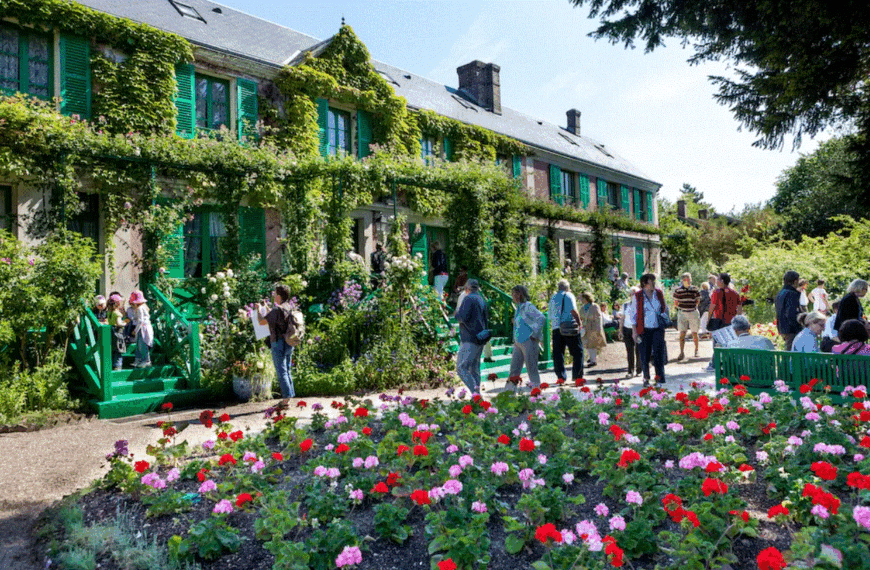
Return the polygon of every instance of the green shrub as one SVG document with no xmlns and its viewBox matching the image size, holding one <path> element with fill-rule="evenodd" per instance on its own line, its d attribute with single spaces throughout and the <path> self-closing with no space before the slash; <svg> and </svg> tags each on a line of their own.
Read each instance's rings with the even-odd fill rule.
<svg viewBox="0 0 870 570">
<path fill-rule="evenodd" d="M 65 356 L 63 348 L 54 348 L 48 354 L 42 365 L 34 369 L 23 369 L 16 363 L 8 361 L 0 369 L 0 422 L 10 422 L 27 412 L 51 410 L 65 410 L 75 408 L 78 403 L 71 399 L 68 388 L 68 376 L 69 368 L 65 363 Z"/>
</svg>

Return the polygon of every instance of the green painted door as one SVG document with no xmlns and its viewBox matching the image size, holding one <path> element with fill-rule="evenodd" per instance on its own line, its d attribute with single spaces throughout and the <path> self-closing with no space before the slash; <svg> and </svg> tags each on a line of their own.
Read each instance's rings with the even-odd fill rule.
<svg viewBox="0 0 870 570">
<path fill-rule="evenodd" d="M 642 247 L 635 246 L 635 267 L 636 279 L 639 280 L 644 272 L 644 252 Z"/>
<path fill-rule="evenodd" d="M 425 225 L 411 223 L 409 226 L 409 236 L 411 244 L 411 255 L 421 260 L 424 266 L 425 272 L 421 273 L 421 283 L 424 285 L 428 284 L 429 264 L 428 239 Z"/>
</svg>

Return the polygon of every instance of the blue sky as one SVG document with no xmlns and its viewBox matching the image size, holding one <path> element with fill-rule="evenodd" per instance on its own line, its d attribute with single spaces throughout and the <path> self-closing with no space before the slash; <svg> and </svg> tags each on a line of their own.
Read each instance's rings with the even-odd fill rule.
<svg viewBox="0 0 870 570">
<path fill-rule="evenodd" d="M 576 9 L 566 0 L 503 0 L 499 1 L 409 0 L 300 1 L 288 0 L 216 0 L 223 4 L 322 39 L 338 31 L 342 16 L 364 42 L 374 58 L 450 86 L 457 86 L 456 67 L 475 59 L 500 65 L 502 105 L 564 127 L 568 108 L 582 111 L 582 134 L 606 144 L 662 185 L 662 195 L 674 201 L 683 182 L 696 186 L 720 212 L 769 199 L 774 194 L 776 178 L 802 154 L 812 152 L 819 142 L 806 138 L 798 151 L 792 152 L 790 139 L 781 152 L 753 148 L 754 134 L 740 131 L 729 110 L 713 101 L 714 87 L 706 77 L 730 73 L 725 63 L 690 66 L 686 63 L 693 51 L 681 48 L 679 40 L 670 40 L 667 47 L 645 55 L 642 48 L 630 49 L 586 37 L 597 25 L 587 18 L 586 8 Z"/>
</svg>

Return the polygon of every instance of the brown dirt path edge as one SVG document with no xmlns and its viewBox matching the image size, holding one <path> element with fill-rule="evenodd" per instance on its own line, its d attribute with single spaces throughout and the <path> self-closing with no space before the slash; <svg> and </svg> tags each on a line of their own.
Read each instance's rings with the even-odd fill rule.
<svg viewBox="0 0 870 570">
<path fill-rule="evenodd" d="M 80 422 L 33 432 L 0 434 L 0 570 L 43 570 L 45 563 L 34 558 L 31 534 L 33 525 L 42 511 L 64 497 L 88 486 L 106 473 L 105 455 L 111 452 L 116 440 L 128 439 L 129 450 L 137 457 L 144 457 L 146 447 L 159 439 L 161 432 L 155 426 L 166 418 L 166 413 L 153 413 L 116 420 L 103 420 L 88 418 Z M 679 353 L 675 331 L 669 331 L 667 337 L 669 354 L 672 358 L 666 369 L 668 380 L 666 387 L 675 390 L 693 381 L 712 380 L 712 375 L 700 371 L 713 354 L 709 341 L 702 342 L 701 358 L 675 364 L 673 360 Z M 610 344 L 598 357 L 598 366 L 585 373 L 587 379 L 621 380 L 620 385 L 640 389 L 640 378 L 625 380 L 625 349 L 621 343 Z M 234 427 L 252 433 L 260 432 L 267 423 L 262 411 L 278 402 L 272 401 L 230 405 L 218 409 L 218 413 L 230 413 Z M 172 412 L 172 421 L 192 421 L 178 437 L 194 446 L 214 437 L 213 430 L 207 430 L 197 421 L 201 408 Z M 309 405 L 304 408 L 292 407 L 289 413 L 305 420 L 311 417 L 311 403 L 320 402 L 328 415 L 338 414 L 329 405 L 335 398 L 303 398 Z M 403 395 L 427 399 L 444 398 L 444 390 L 406 390 Z M 492 398 L 505 389 L 505 381 L 489 382 L 484 378 L 483 395 Z M 541 373 L 541 380 L 555 386 L 555 374 L 551 370 Z M 365 396 L 376 402 L 378 393 Z M 392 390 L 388 394 L 395 395 L 398 391 Z"/>
</svg>

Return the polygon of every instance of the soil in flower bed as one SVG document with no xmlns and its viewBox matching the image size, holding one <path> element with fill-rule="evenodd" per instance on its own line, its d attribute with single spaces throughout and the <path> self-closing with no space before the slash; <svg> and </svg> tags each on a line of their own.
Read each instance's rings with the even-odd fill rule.
<svg viewBox="0 0 870 570">
<path fill-rule="evenodd" d="M 579 523 L 594 524 L 606 547 L 608 537 L 636 553 L 625 555 L 635 569 L 686 567 L 684 545 L 701 536 L 721 554 L 733 553 L 730 569 L 756 570 L 759 553 L 774 548 L 777 554 L 794 548 L 797 531 L 812 522 L 815 534 L 801 538 L 805 562 L 818 555 L 813 548 L 826 541 L 843 548 L 839 533 L 865 532 L 852 521 L 851 510 L 861 504 L 858 496 L 845 490 L 846 473 L 865 469 L 856 437 L 844 457 L 826 457 L 839 465 L 839 480 L 819 480 L 809 468 L 814 440 L 847 441 L 828 426 L 795 420 L 792 401 L 779 400 L 751 415 L 719 404 L 693 420 L 681 411 L 697 406 L 659 393 L 634 394 L 604 386 L 589 396 L 547 393 L 540 399 L 506 394 L 493 404 L 453 401 L 423 405 L 411 401 L 385 410 L 377 420 L 367 414 L 372 405 L 353 402 L 339 420 L 308 431 L 278 420 L 264 435 L 227 438 L 231 420 L 216 427 L 216 449 L 209 451 L 196 450 L 180 460 L 197 462 L 174 482 L 168 477 L 171 461 L 134 472 L 132 460 L 118 456 L 106 481 L 123 474 L 125 483 L 94 491 L 79 498 L 85 525 L 102 524 L 123 512 L 160 547 L 176 536 L 190 540 L 190 530 L 199 523 L 219 519 L 242 538 L 239 548 L 210 560 L 195 558 L 203 570 L 254 570 L 274 568 L 276 557 L 256 535 L 258 519 L 267 517 L 271 497 L 280 497 L 288 515 L 298 521 L 283 539 L 330 552 L 321 568 L 332 569 L 341 547 L 360 546 L 363 560 L 352 568 L 377 570 L 435 568 L 432 561 L 460 551 L 449 541 L 440 540 L 431 512 L 471 523 L 471 510 L 489 517 L 471 542 L 489 543 L 487 568 L 494 570 L 530 569 L 560 549 L 571 548 L 593 558 L 595 568 L 610 567 L 615 555 L 586 545 L 590 537 L 572 533 Z M 380 535 L 376 525 L 376 507 L 390 503 L 410 510 L 403 522 L 412 532 L 401 544 Z M 822 487 L 840 497 L 840 512 L 831 514 L 832 526 L 810 514 L 810 499 L 786 489 L 802 489 L 806 483 Z M 139 498 L 159 496 L 170 491 L 193 497 L 190 506 L 169 514 L 150 516 Z M 329 517 L 348 523 L 352 533 L 340 545 L 311 542 L 329 523 Z M 338 511 L 312 526 L 313 500 L 337 498 Z M 693 527 L 684 517 L 675 517 L 663 498 L 680 494 L 687 512 L 703 521 Z M 632 537 L 618 525 L 648 523 L 644 544 L 629 547 Z M 744 511 L 751 522 L 751 532 L 722 536 L 704 532 L 716 525 L 740 530 Z M 517 520 L 527 533 L 521 548 L 512 554 L 506 546 L 518 532 L 510 529 L 509 517 Z M 717 468 L 706 460 L 695 466 L 674 465 L 694 453 L 724 463 Z M 788 520 L 768 518 L 768 509 L 782 503 L 790 507 Z M 106 552 L 98 560 L 101 569 L 128 569 Z M 537 539 L 536 532 L 552 519 L 557 539 Z M 221 486 L 215 491 L 201 491 L 200 484 L 206 477 Z M 413 493 L 425 491 L 433 504 L 416 504 Z M 563 497 L 559 505 L 530 501 L 536 497 Z M 387 474 L 400 475 L 387 491 L 376 491 L 376 485 L 391 481 Z M 214 514 L 220 499 L 233 509 L 229 514 Z M 677 537 L 677 546 L 660 544 L 662 533 Z M 790 483 L 776 490 L 782 464 Z M 168 486 L 151 488 L 144 480 L 152 475 Z M 781 435 L 769 426 L 793 422 Z M 241 492 L 251 492 L 252 501 L 241 505 Z M 678 420 L 686 424 L 685 431 L 668 427 Z M 638 459 L 626 459 L 626 450 L 637 450 Z M 198 481 L 194 474 L 200 466 L 208 470 Z M 495 473 L 496 463 L 505 465 L 505 475 Z M 636 493 L 642 504 L 631 501 L 627 492 Z M 259 471 L 251 469 L 255 460 L 265 463 Z M 350 500 L 355 489 L 363 495 L 359 501 Z M 710 402 L 693 392 L 703 408 Z M 471 562 L 458 568 L 484 568 Z M 727 438 L 719 427 L 730 424 Z M 788 436 L 791 451 L 782 453 Z M 372 468 L 361 464 L 377 457 Z M 806 443 L 793 443 L 799 433 Z M 482 511 L 471 505 L 486 502 Z"/>
</svg>

